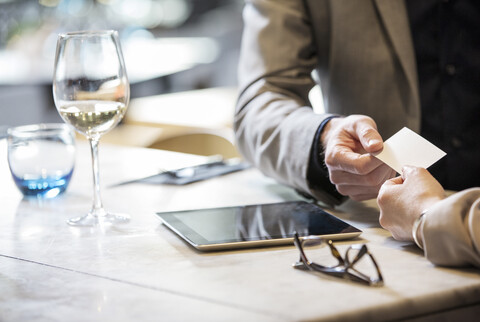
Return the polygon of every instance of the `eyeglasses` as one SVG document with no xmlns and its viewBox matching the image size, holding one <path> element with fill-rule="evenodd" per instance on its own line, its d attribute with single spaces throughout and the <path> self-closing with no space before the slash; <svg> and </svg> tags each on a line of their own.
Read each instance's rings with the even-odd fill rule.
<svg viewBox="0 0 480 322">
<path fill-rule="evenodd" d="M 379 268 L 373 256 L 369 251 L 366 245 L 353 245 L 348 248 L 343 258 L 340 253 L 331 240 L 326 240 L 318 236 L 307 236 L 300 239 L 296 231 L 294 234 L 294 243 L 300 253 L 300 259 L 292 265 L 294 268 L 299 269 L 315 271 L 323 273 L 328 275 L 345 279 L 371 286 L 383 286 L 383 278 Z M 314 256 L 317 253 L 321 253 L 321 248 L 325 249 L 326 244 L 329 246 L 330 252 L 337 261 L 336 265 L 324 266 L 309 260 L 306 254 Z M 324 254 L 321 259 L 325 260 Z M 328 255 L 331 259 L 332 256 Z"/>
</svg>

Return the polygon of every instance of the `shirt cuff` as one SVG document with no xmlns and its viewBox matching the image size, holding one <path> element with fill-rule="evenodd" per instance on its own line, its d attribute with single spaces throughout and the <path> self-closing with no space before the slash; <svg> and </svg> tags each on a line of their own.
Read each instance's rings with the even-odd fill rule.
<svg viewBox="0 0 480 322">
<path fill-rule="evenodd" d="M 324 162 L 324 147 L 322 146 L 320 138 L 323 130 L 327 123 L 332 119 L 341 116 L 337 115 L 331 115 L 322 121 L 317 130 L 313 141 L 309 158 L 309 163 L 307 173 L 307 179 L 310 189 L 315 190 L 320 190 L 328 194 L 336 205 L 340 204 L 347 199 L 347 197 L 339 194 L 334 185 L 330 182 L 328 170 Z"/>
</svg>

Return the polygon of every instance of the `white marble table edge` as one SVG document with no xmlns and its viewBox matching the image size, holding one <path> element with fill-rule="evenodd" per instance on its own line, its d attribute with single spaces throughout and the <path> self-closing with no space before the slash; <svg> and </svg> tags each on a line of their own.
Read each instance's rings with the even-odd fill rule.
<svg viewBox="0 0 480 322">
<path fill-rule="evenodd" d="M 192 293 L 188 293 L 167 288 L 163 288 L 156 286 L 127 280 L 84 271 L 41 262 L 18 257 L 0 254 L 0 257 L 10 260 L 18 261 L 30 264 L 37 265 L 47 268 L 89 277 L 90 278 L 96 278 L 129 286 L 162 293 L 166 295 L 173 295 L 190 300 L 194 300 L 210 304 L 218 305 L 230 309 L 238 310 L 263 316 L 267 319 L 274 317 L 277 320 L 289 321 L 293 320 L 291 316 L 286 316 L 270 310 L 261 310 L 249 306 L 221 300 L 204 296 L 199 296 Z"/>
</svg>

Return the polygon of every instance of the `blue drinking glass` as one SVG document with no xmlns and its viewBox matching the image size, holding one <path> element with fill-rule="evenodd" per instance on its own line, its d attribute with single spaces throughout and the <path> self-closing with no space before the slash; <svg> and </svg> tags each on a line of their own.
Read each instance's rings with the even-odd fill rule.
<svg viewBox="0 0 480 322">
<path fill-rule="evenodd" d="M 60 194 L 66 190 L 72 176 L 75 162 L 75 137 L 74 132 L 67 124 L 36 124 L 9 128 L 7 132 L 8 150 L 8 163 L 15 183 L 24 196 L 34 196 L 44 198 L 52 198 Z"/>
</svg>

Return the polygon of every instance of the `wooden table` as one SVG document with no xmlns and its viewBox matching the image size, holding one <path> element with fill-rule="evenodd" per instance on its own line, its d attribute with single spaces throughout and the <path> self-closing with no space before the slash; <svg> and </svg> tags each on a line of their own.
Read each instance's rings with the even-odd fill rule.
<svg viewBox="0 0 480 322">
<path fill-rule="evenodd" d="M 104 204 L 107 210 L 130 213 L 132 221 L 123 227 L 102 232 L 94 229 L 70 227 L 64 221 L 89 210 L 92 196 L 90 157 L 86 144 L 79 142 L 75 174 L 67 193 L 53 200 L 22 199 L 9 175 L 5 153 L 5 140 L 0 140 L 0 178 L 2 184 L 0 198 L 0 321 L 244 321 L 355 320 L 362 321 L 419 319 L 436 321 L 440 318 L 473 319 L 480 311 L 480 276 L 478 270 L 439 268 L 429 263 L 418 249 L 409 243 L 395 241 L 378 223 L 378 212 L 374 201 L 362 203 L 350 202 L 331 212 L 364 231 L 360 239 L 336 243 L 342 252 L 351 243 L 366 243 L 377 259 L 385 277 L 385 287 L 373 288 L 293 269 L 291 265 L 299 256 L 293 246 L 205 253 L 195 251 L 160 223 L 154 212 L 294 200 L 301 199 L 293 190 L 265 177 L 256 170 L 252 169 L 181 187 L 161 185 L 133 184 L 109 188 L 110 184 L 152 173 L 159 168 L 174 168 L 205 161 L 203 157 L 155 150 L 99 145 Z"/>
</svg>

